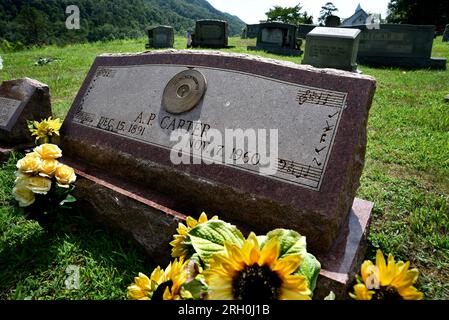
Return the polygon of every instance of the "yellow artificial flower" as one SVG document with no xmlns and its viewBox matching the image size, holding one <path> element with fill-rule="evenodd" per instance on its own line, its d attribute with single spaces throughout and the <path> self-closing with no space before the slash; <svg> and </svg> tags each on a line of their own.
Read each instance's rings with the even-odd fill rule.
<svg viewBox="0 0 449 320">
<path fill-rule="evenodd" d="M 48 142 L 48 138 L 54 135 L 58 135 L 59 137 L 59 129 L 60 131 L 62 125 L 62 121 L 58 118 L 56 119 L 52 119 L 52 117 L 47 118 L 49 119 L 45 119 L 40 122 L 36 121 L 31 122 L 30 121 L 28 126 L 32 136 L 36 136 L 36 141 L 40 139 L 42 139 Z"/>
<path fill-rule="evenodd" d="M 63 123 L 62 123 L 61 119 L 57 118 L 56 119 L 52 119 L 52 117 L 50 117 L 45 121 L 47 121 L 49 129 L 52 134 L 58 135 Z"/>
<path fill-rule="evenodd" d="M 279 259 L 280 247 L 278 239 L 273 238 L 260 248 L 256 235 L 252 232 L 241 247 L 225 241 L 225 253 L 216 254 L 211 258 L 210 268 L 203 272 L 210 290 L 208 299 L 215 300 L 250 300 L 254 301 L 279 300 L 310 300 L 312 291 L 308 288 L 306 277 L 293 274 L 299 267 L 302 260 L 300 255 L 290 255 Z"/>
<path fill-rule="evenodd" d="M 76 175 L 74 171 L 74 169 L 69 166 L 65 165 L 60 165 L 55 169 L 54 173 L 57 183 L 59 187 L 68 188 L 70 184 L 74 183 L 76 180 Z"/>
<path fill-rule="evenodd" d="M 27 188 L 36 194 L 46 194 L 50 191 L 52 183 L 50 179 L 44 177 L 38 176 L 34 176 L 32 177 L 28 177 L 20 178 L 22 183 L 26 184 L 26 188 Z"/>
<path fill-rule="evenodd" d="M 43 144 L 35 148 L 34 151 L 35 152 L 44 160 L 50 160 L 57 159 L 61 157 L 62 157 L 62 152 L 60 148 L 56 145 L 46 143 L 48 144 Z"/>
<path fill-rule="evenodd" d="M 394 299 L 413 300 L 419 300 L 423 299 L 423 294 L 416 289 L 413 285 L 417 280 L 419 273 L 417 269 L 409 269 L 410 262 L 403 263 L 402 261 L 396 262 L 393 255 L 389 254 L 387 263 L 381 250 L 377 250 L 376 257 L 376 262 L 375 266 L 371 261 L 366 261 L 362 264 L 361 271 L 361 275 L 363 283 L 358 284 L 354 287 L 355 293 L 349 295 L 356 300 L 390 300 Z"/>
<path fill-rule="evenodd" d="M 34 174 L 38 172 L 42 162 L 41 158 L 35 153 L 34 152 L 28 154 L 23 158 L 17 162 L 16 166 L 19 171 L 23 173 L 30 174 Z"/>
<path fill-rule="evenodd" d="M 31 205 L 35 202 L 35 196 L 33 192 L 29 189 L 27 188 L 26 184 L 20 184 L 16 185 L 13 189 L 12 193 L 15 199 L 19 202 L 19 206 L 22 207 L 27 207 Z"/>
<path fill-rule="evenodd" d="M 186 244 L 188 239 L 188 232 L 199 224 L 202 224 L 208 221 L 207 215 L 203 212 L 200 216 L 198 220 L 191 217 L 187 217 L 186 220 L 187 226 L 180 222 L 177 229 L 178 234 L 174 235 L 174 240 L 169 244 L 173 247 L 172 250 L 172 257 L 177 258 L 187 258 L 190 252 L 190 247 Z M 218 220 L 218 216 L 214 216 L 209 220 Z"/>
<path fill-rule="evenodd" d="M 57 161 L 58 160 L 53 159 L 49 160 L 42 160 L 39 169 L 39 175 L 43 177 L 46 177 L 51 178 L 54 174 L 57 168 L 62 165 Z"/>
<path fill-rule="evenodd" d="M 191 294 L 187 291 L 184 290 L 180 287 L 188 280 L 188 275 L 186 270 L 188 262 L 180 258 L 179 262 L 176 258 L 175 261 L 171 262 L 165 270 L 161 269 L 159 266 L 154 270 L 149 278 L 145 275 L 141 273 L 134 279 L 135 281 L 132 285 L 128 287 L 128 298 L 135 300 L 179 300 L 191 297 Z"/>
</svg>

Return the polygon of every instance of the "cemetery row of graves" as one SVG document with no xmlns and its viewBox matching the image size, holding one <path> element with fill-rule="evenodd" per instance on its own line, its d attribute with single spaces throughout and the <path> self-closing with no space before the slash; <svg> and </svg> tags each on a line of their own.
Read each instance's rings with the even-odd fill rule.
<svg viewBox="0 0 449 320">
<path fill-rule="evenodd" d="M 434 36 L 434 27 L 382 24 L 375 28 L 360 26 L 344 28 L 299 26 L 277 23 L 259 24 L 252 40 L 248 28 L 242 38 L 228 37 L 226 22 L 202 20 L 187 40 L 187 46 L 200 49 L 191 51 L 157 50 L 141 53 L 144 47 L 185 49 L 187 39 L 175 36 L 172 28 L 164 26 L 149 30 L 147 39 L 71 45 L 63 48 L 53 46 L 3 54 L 0 93 L 1 189 L 0 230 L 0 298 L 11 299 L 206 299 L 237 299 L 261 301 L 267 299 L 444 299 L 449 297 L 448 176 L 449 121 L 447 96 L 449 44 Z M 227 147 L 227 129 L 254 130 L 254 137 L 270 132 L 265 141 L 278 147 L 269 155 L 244 145 Z"/>
</svg>

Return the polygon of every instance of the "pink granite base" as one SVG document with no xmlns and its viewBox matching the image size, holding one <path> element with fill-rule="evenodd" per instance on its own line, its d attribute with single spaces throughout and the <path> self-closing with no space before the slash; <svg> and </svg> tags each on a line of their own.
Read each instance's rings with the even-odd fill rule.
<svg viewBox="0 0 449 320">
<path fill-rule="evenodd" d="M 131 237 L 142 246 L 157 264 L 166 265 L 170 259 L 170 242 L 179 222 L 183 221 L 187 216 L 169 208 L 172 200 L 157 194 L 153 194 L 147 189 L 144 193 L 115 183 L 109 179 L 86 173 L 76 169 L 78 177 L 75 195 L 79 200 L 79 206 L 80 212 L 92 219 Z M 348 299 L 347 291 L 351 285 L 363 259 L 365 248 L 365 242 L 373 204 L 360 199 L 355 199 L 349 218 L 348 224 L 344 227 L 338 239 L 331 250 L 324 254 L 316 255 L 322 265 L 322 269 L 315 292 L 315 298 L 321 299 L 328 295 L 331 290 L 335 293 L 338 299 Z M 191 213 L 183 210 L 187 215 Z"/>
</svg>

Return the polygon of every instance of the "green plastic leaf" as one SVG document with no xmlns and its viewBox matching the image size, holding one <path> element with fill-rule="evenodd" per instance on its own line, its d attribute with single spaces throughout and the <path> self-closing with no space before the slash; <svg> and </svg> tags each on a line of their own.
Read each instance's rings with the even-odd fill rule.
<svg viewBox="0 0 449 320">
<path fill-rule="evenodd" d="M 336 298 L 336 297 L 333 291 L 330 291 L 329 295 L 324 298 L 324 300 L 335 300 Z"/>
<path fill-rule="evenodd" d="M 69 194 L 60 204 L 61 205 L 63 205 L 67 203 L 73 203 L 77 201 L 77 199 L 73 196 Z"/>
<path fill-rule="evenodd" d="M 317 279 L 319 275 L 321 269 L 321 265 L 319 261 L 311 254 L 310 253 L 306 253 L 302 255 L 302 262 L 298 271 L 297 270 L 297 274 L 302 275 L 307 279 L 309 289 L 313 292 L 316 286 Z"/>
<path fill-rule="evenodd" d="M 208 287 L 199 279 L 195 279 L 191 281 L 182 285 L 182 288 L 190 293 L 193 299 L 198 300 L 202 299 L 203 296 L 207 293 L 208 289 Z"/>
<path fill-rule="evenodd" d="M 196 227 L 189 231 L 189 236 L 193 247 L 195 251 L 200 257 L 202 261 L 206 263 L 213 254 L 219 253 L 224 251 L 224 242 L 227 241 L 240 246 L 243 245 L 244 238 L 241 232 L 234 226 L 219 220 L 211 220 L 205 223 L 197 225 Z"/>
<path fill-rule="evenodd" d="M 292 230 L 281 229 L 277 229 L 272 231 L 267 234 L 265 243 L 274 238 L 278 238 L 280 245 L 280 258 L 288 255 L 301 254 L 301 255 L 306 253 L 306 237 L 302 236 L 297 232 Z"/>
</svg>

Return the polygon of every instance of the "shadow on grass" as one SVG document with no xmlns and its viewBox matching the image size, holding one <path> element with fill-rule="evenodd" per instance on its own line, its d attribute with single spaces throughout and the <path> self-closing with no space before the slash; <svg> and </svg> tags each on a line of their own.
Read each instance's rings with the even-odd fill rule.
<svg viewBox="0 0 449 320">
<path fill-rule="evenodd" d="M 126 288 L 139 272 L 149 273 L 152 269 L 148 257 L 143 250 L 134 242 L 91 223 L 83 217 L 65 213 L 60 213 L 54 222 L 50 224 L 44 222 L 40 228 L 34 220 L 21 218 L 11 226 L 18 228 L 17 232 L 8 232 L 0 237 L 0 263 L 0 299 L 45 298 L 49 296 L 55 298 L 96 299 L 120 299 L 126 297 Z M 65 271 L 68 265 L 78 265 L 81 269 L 81 289 L 77 292 L 66 292 L 64 282 L 67 276 Z M 31 225 L 27 232 L 23 232 L 19 225 Z"/>
</svg>

